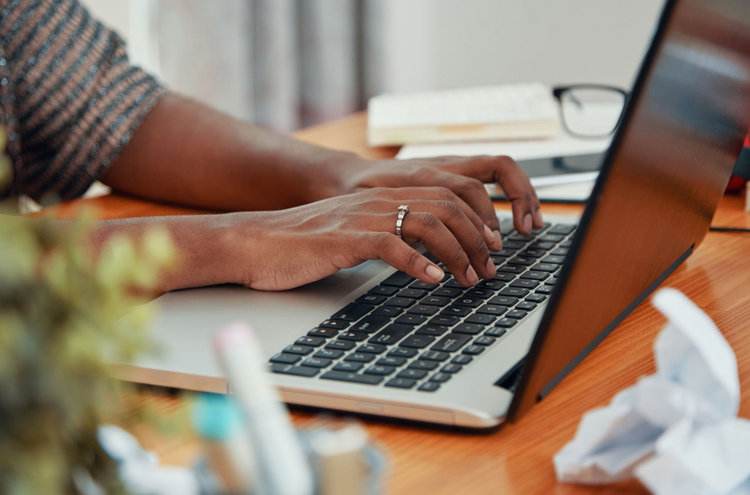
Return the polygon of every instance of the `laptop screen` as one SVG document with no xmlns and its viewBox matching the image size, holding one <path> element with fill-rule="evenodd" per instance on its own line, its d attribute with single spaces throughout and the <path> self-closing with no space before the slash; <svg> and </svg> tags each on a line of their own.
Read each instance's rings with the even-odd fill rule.
<svg viewBox="0 0 750 495">
<path fill-rule="evenodd" d="M 668 0 L 653 41 L 640 70 L 621 128 L 615 137 L 531 349 L 510 414 L 516 418 L 543 397 L 673 271 L 698 246 L 707 231 L 750 126 L 750 3 L 746 0 Z"/>
</svg>

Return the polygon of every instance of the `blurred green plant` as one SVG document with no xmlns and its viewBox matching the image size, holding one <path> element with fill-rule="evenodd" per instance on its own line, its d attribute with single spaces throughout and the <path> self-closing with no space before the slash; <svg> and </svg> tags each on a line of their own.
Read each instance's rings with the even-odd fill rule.
<svg viewBox="0 0 750 495">
<path fill-rule="evenodd" d="M 162 269 L 174 259 L 173 248 L 166 231 L 151 231 L 144 235 L 137 248 L 130 239 L 122 237 L 110 239 L 96 260 L 87 249 L 88 222 L 82 220 L 63 223 L 44 218 L 33 219 L 0 212 L 0 493 L 11 495 L 58 495 L 76 493 L 77 483 L 92 479 L 107 493 L 124 493 L 114 465 L 97 444 L 96 429 L 108 407 L 116 407 L 118 395 L 125 385 L 109 378 L 107 361 L 129 361 L 149 346 L 145 331 L 149 315 L 145 307 L 136 307 L 128 319 L 120 319 L 126 311 L 142 302 L 135 295 L 144 289 L 153 288 Z M 9 184 L 10 161 L 3 154 L 0 163 L 0 186 Z M 0 141 L 4 148 L 4 134 Z"/>
</svg>

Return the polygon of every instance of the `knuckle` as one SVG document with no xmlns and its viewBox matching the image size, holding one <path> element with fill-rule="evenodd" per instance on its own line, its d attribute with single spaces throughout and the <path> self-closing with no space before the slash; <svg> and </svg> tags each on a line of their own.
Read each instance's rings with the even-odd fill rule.
<svg viewBox="0 0 750 495">
<path fill-rule="evenodd" d="M 373 234 L 372 241 L 378 251 L 383 252 L 394 248 L 394 243 L 397 239 L 397 237 L 389 233 L 385 232 L 380 232 Z"/>
<path fill-rule="evenodd" d="M 441 227 L 442 223 L 438 217 L 431 213 L 424 213 L 419 215 L 419 220 L 425 230 L 429 231 L 433 231 L 438 229 Z"/>
<path fill-rule="evenodd" d="M 404 261 L 406 267 L 412 269 L 416 268 L 419 264 L 421 260 L 421 255 L 415 251 L 410 249 L 406 254 L 406 257 Z"/>
<path fill-rule="evenodd" d="M 439 204 L 441 210 L 444 214 L 448 220 L 456 220 L 460 219 L 463 215 L 463 211 L 456 203 L 451 201 L 443 200 Z"/>
<path fill-rule="evenodd" d="M 489 252 L 484 241 L 480 238 L 477 237 L 468 247 L 465 247 L 466 254 L 471 258 L 485 257 L 488 256 Z"/>
</svg>

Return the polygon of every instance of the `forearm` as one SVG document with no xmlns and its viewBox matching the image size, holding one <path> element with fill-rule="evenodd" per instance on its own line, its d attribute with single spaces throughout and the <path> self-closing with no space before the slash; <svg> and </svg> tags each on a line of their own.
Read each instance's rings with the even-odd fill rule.
<svg viewBox="0 0 750 495">
<path fill-rule="evenodd" d="M 354 155 L 314 146 L 277 133 L 242 122 L 190 99 L 176 95 L 168 95 L 154 108 L 101 180 L 118 191 L 151 199 L 187 205 L 226 210 L 266 210 L 287 208 L 340 194 L 343 189 L 338 171 L 342 166 L 357 167 L 361 160 Z"/>
</svg>

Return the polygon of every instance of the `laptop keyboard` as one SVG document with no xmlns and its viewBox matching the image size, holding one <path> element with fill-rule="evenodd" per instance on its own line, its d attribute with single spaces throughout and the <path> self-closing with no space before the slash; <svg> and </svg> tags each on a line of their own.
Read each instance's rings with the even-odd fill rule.
<svg viewBox="0 0 750 495">
<path fill-rule="evenodd" d="M 571 238 L 577 226 L 572 224 L 546 224 L 530 236 L 523 236 L 513 230 L 510 219 L 500 222 L 504 250 L 490 254 L 497 267 L 497 275 L 491 280 L 482 281 L 468 289 L 455 281 L 442 263 L 437 263 L 447 274 L 440 284 L 428 284 L 401 272 L 395 273 L 323 322 L 270 359 L 270 370 L 276 373 L 378 386 L 433 392 L 471 364 L 534 311 L 551 293 L 557 280 L 556 275 L 567 254 Z"/>
</svg>

